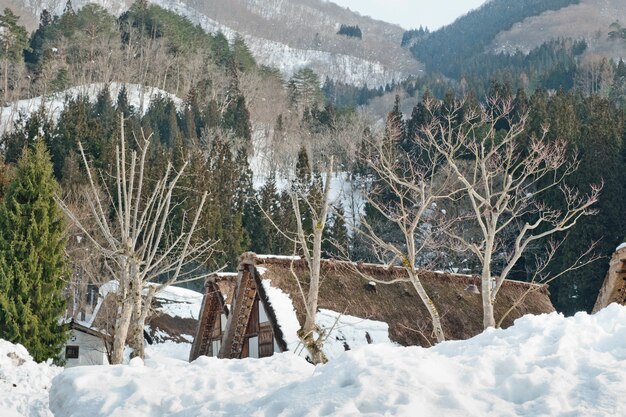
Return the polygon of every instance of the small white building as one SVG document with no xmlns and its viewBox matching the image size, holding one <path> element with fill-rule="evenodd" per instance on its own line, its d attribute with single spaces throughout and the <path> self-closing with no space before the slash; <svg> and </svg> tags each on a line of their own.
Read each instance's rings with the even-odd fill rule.
<svg viewBox="0 0 626 417">
<path fill-rule="evenodd" d="M 66 362 L 66 367 L 82 366 L 87 365 L 102 365 L 109 364 L 107 351 L 107 347 L 110 337 L 107 335 L 78 323 L 72 320 L 69 324 L 69 337 L 66 343 L 63 347 L 62 356 Z"/>
</svg>

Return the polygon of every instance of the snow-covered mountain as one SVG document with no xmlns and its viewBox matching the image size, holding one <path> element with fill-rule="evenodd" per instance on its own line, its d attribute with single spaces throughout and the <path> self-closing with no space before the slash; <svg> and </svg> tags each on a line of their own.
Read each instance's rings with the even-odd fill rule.
<svg viewBox="0 0 626 417">
<path fill-rule="evenodd" d="M 315 0 L 153 0 L 152 3 L 181 14 L 210 32 L 221 31 L 231 39 L 238 33 L 243 36 L 259 64 L 279 68 L 286 78 L 301 68 L 309 67 L 319 74 L 322 81 L 326 78 L 353 84 L 374 87 L 401 80 L 413 75 L 419 75 L 421 66 L 408 51 L 400 46 L 403 29 L 399 26 L 365 17 L 327 1 Z M 61 13 L 65 3 L 59 0 L 12 0 L 15 5 L 29 10 L 36 16 L 44 9 L 52 10 L 56 13 Z M 114 14 L 119 14 L 133 2 L 127 0 L 93 0 Z M 337 34 L 341 25 L 358 26 L 362 33 L 362 39 Z M 73 5 L 77 8 L 89 2 L 89 0 L 74 0 Z"/>
</svg>

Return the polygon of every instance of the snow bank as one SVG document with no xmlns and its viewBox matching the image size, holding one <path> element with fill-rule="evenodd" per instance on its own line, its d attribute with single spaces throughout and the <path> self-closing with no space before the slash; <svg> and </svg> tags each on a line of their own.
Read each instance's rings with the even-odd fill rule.
<svg viewBox="0 0 626 417">
<path fill-rule="evenodd" d="M 64 369 L 47 364 L 37 364 L 22 345 L 15 345 L 0 338 L 0 416 L 5 417 L 53 417 L 48 407 L 48 391 L 53 377 L 60 373 Z"/>
<path fill-rule="evenodd" d="M 178 343 L 171 340 L 163 340 L 160 342 L 145 346 L 145 358 L 163 362 L 171 359 L 181 361 L 188 362 L 189 356 L 191 349 L 191 342 L 193 341 L 193 337 L 189 336 L 189 343 Z"/>
<path fill-rule="evenodd" d="M 79 417 L 88 416 L 126 417 L 193 416 L 239 416 L 246 403 L 262 397 L 269 388 L 277 389 L 312 374 L 314 367 L 295 355 L 285 353 L 262 361 L 253 359 L 237 360 L 220 360 L 213 358 L 201 357 L 192 363 L 171 360 L 164 364 L 148 360 L 143 366 L 140 361 L 133 361 L 130 366 L 90 367 L 68 369 L 55 379 L 51 391 L 50 406 L 56 417 L 67 416 Z"/>
<path fill-rule="evenodd" d="M 430 349 L 372 345 L 347 352 L 327 365 L 314 367 L 295 355 L 287 353 L 264 359 L 224 360 L 202 357 L 191 364 L 173 361 L 161 364 L 148 360 L 145 366 L 86 367 L 69 369 L 54 379 L 51 394 L 51 408 L 57 417 L 88 416 L 126 417 L 149 416 L 203 417 L 214 416 L 417 416 L 618 416 L 626 407 L 626 307 L 613 305 L 593 316 L 581 313 L 569 319 L 557 314 L 524 317 L 508 330 L 490 330 L 468 341 L 447 342 Z"/>
<path fill-rule="evenodd" d="M 389 327 L 387 323 L 348 315 L 325 309 L 321 309 L 316 316 L 316 324 L 327 333 L 324 345 L 324 352 L 330 360 L 337 358 L 347 350 L 352 350 L 370 344 L 376 344 L 380 343 L 393 344 L 389 338 Z"/>
</svg>

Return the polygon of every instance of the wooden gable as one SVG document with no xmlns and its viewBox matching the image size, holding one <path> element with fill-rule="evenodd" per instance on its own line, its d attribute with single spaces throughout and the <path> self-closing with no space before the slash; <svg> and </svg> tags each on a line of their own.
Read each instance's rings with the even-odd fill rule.
<svg viewBox="0 0 626 417">
<path fill-rule="evenodd" d="M 275 350 L 280 351 L 279 344 L 275 343 L 275 322 L 270 315 L 262 297 L 262 287 L 253 264 L 249 263 L 241 263 L 239 277 L 234 293 L 232 313 L 227 324 L 219 357 L 226 358 L 241 358 L 252 357 L 257 358 L 271 356 Z"/>
<path fill-rule="evenodd" d="M 225 309 L 224 300 L 219 287 L 213 280 L 207 280 L 205 287 L 205 294 L 203 300 L 197 329 L 191 351 L 189 360 L 192 361 L 201 355 L 212 356 L 216 356 L 219 350 L 219 345 L 221 344 L 223 323 L 222 322 Z"/>
</svg>

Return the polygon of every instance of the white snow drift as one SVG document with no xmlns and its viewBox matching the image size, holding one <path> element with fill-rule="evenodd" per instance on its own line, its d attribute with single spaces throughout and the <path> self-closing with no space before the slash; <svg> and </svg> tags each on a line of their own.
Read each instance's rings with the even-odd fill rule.
<svg viewBox="0 0 626 417">
<path fill-rule="evenodd" d="M 167 350 L 152 353 L 145 363 L 135 359 L 130 365 L 79 367 L 65 370 L 48 364 L 35 364 L 23 347 L 0 340 L 0 416 L 5 417 L 58 417 L 82 416 L 131 417 L 275 416 L 568 416 L 620 416 L 626 406 L 626 307 L 612 305 L 595 315 L 579 314 L 570 319 L 554 314 L 519 319 L 514 326 L 506 330 L 490 330 L 468 341 L 446 342 L 429 349 L 373 345 L 346 352 L 327 365 L 314 367 L 295 355 L 287 353 L 264 359 L 224 360 L 202 357 L 191 364 L 159 355 L 168 355 Z"/>
<path fill-rule="evenodd" d="M 446 342 L 430 349 L 373 345 L 346 352 L 327 365 L 314 367 L 295 355 L 287 353 L 264 359 L 224 360 L 202 357 L 190 364 L 174 360 L 160 361 L 155 358 L 125 366 L 70 368 L 54 379 L 50 394 L 52 410 L 56 417 L 89 416 L 115 417 L 158 416 L 192 417 L 205 416 L 434 416 L 621 416 L 626 404 L 626 307 L 613 305 L 593 316 L 581 313 L 570 319 L 554 314 L 519 319 L 511 329 L 488 331 L 468 341 Z"/>
<path fill-rule="evenodd" d="M 36 364 L 22 345 L 15 345 L 0 339 L 0 416 L 5 417 L 53 417 L 48 407 L 48 392 L 52 378 L 60 373 L 64 369 L 48 364 Z"/>
</svg>

